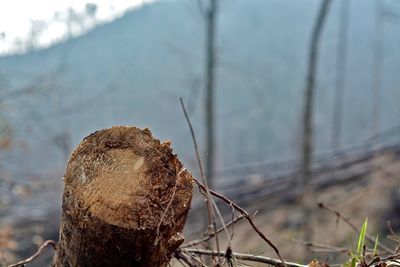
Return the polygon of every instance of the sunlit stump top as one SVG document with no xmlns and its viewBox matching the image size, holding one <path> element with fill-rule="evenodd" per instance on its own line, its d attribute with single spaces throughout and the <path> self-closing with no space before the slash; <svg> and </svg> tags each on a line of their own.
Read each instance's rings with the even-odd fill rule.
<svg viewBox="0 0 400 267">
<path fill-rule="evenodd" d="M 141 130 L 135 127 L 120 126 L 95 132 L 84 139 L 73 153 L 69 161 L 64 179 L 65 183 L 59 247 L 52 266 L 166 266 L 172 253 L 183 241 L 182 232 L 190 205 L 192 194 L 192 177 L 172 152 L 169 142 L 163 143 L 153 137 L 148 129 Z"/>
</svg>

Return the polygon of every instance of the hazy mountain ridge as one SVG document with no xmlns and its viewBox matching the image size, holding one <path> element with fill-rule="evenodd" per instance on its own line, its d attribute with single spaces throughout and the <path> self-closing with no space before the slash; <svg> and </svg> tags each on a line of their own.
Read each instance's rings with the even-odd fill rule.
<svg viewBox="0 0 400 267">
<path fill-rule="evenodd" d="M 195 0 L 158 1 L 129 12 L 121 18 L 93 30 L 86 35 L 31 54 L 0 58 L 0 71 L 7 80 L 11 88 L 21 86 L 32 77 L 44 77 L 51 80 L 40 93 L 29 95 L 3 107 L 3 112 L 11 111 L 9 118 L 13 122 L 18 138 L 28 143 L 29 153 L 19 150 L 6 153 L 4 157 L 11 153 L 15 159 L 23 159 L 26 168 L 41 172 L 51 158 L 53 163 L 50 168 L 62 170 L 66 159 L 54 145 L 53 138 L 65 132 L 71 135 L 71 148 L 92 131 L 118 124 L 132 124 L 150 128 L 159 139 L 171 139 L 176 150 L 188 164 L 194 160 L 190 136 L 179 105 L 178 96 L 183 96 L 188 104 L 200 143 L 203 133 L 202 124 L 203 22 Z M 218 168 L 246 162 L 292 157 L 298 152 L 300 126 L 300 112 L 304 82 L 308 41 L 319 1 L 313 0 L 294 1 L 288 0 L 221 1 L 218 31 L 219 64 L 217 86 Z M 366 138 L 368 134 L 371 94 L 373 1 L 352 1 L 352 15 L 349 38 L 349 53 L 344 130 L 345 143 L 353 144 Z M 316 120 L 319 150 L 327 150 L 329 143 L 334 84 L 338 8 L 336 0 L 332 6 L 321 48 L 321 55 Z M 396 72 L 400 56 L 397 46 L 387 45 L 384 70 L 384 127 L 390 127 L 400 115 L 398 86 L 400 79 Z M 400 38 L 389 23 L 385 30 L 389 36 L 399 42 Z"/>
</svg>

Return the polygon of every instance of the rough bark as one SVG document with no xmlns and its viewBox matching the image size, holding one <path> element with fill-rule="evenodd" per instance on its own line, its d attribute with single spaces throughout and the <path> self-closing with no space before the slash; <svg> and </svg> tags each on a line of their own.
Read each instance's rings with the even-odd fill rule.
<svg viewBox="0 0 400 267">
<path fill-rule="evenodd" d="M 62 213 L 59 244 L 52 265 L 53 267 L 80 266 L 166 266 L 171 258 L 171 254 L 183 241 L 182 232 L 191 201 L 193 183 L 191 174 L 185 170 L 168 143 L 161 143 L 153 137 L 148 129 L 141 130 L 134 127 L 119 126 L 93 133 L 84 139 L 73 153 L 69 161 L 64 179 L 65 185 L 63 197 Z"/>
</svg>

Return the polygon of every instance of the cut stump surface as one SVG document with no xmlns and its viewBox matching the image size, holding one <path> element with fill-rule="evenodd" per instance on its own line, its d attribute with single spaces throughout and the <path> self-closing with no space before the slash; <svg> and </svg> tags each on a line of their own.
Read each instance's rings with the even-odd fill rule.
<svg viewBox="0 0 400 267">
<path fill-rule="evenodd" d="M 193 182 L 191 174 L 185 170 L 168 143 L 162 143 L 153 137 L 148 129 L 141 130 L 135 127 L 119 126 L 93 133 L 84 139 L 73 153 L 69 161 L 64 179 L 65 183 L 59 243 L 52 267 L 81 266 L 166 266 L 170 260 L 171 254 L 183 241 L 182 232 L 190 206 L 192 194 Z"/>
</svg>

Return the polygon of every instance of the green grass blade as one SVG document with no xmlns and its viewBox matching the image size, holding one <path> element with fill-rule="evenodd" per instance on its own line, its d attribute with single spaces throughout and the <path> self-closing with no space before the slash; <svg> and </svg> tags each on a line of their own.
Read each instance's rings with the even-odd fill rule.
<svg viewBox="0 0 400 267">
<path fill-rule="evenodd" d="M 362 249 L 365 243 L 365 238 L 368 221 L 368 218 L 366 218 L 364 222 L 360 231 L 360 232 L 358 240 L 357 251 L 357 255 L 361 255 Z"/>
<path fill-rule="evenodd" d="M 373 253 L 374 258 L 377 254 L 377 248 L 379 241 L 379 235 L 377 235 L 375 241 L 373 252 Z"/>
<path fill-rule="evenodd" d="M 356 259 L 354 256 L 351 260 L 350 267 L 355 267 L 356 265 Z"/>
</svg>

